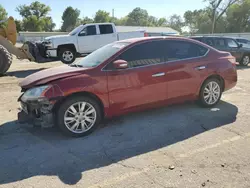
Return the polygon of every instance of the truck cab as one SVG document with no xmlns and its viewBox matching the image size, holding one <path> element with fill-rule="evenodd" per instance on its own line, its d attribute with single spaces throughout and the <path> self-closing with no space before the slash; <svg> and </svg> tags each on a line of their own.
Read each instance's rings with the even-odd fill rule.
<svg viewBox="0 0 250 188">
<path fill-rule="evenodd" d="M 119 38 L 124 39 L 136 37 L 143 37 L 145 33 L 141 31 L 135 32 L 126 32 L 126 34 L 118 34 L 114 23 L 92 23 L 88 24 L 81 25 L 77 27 L 67 35 L 63 35 L 47 37 L 43 42 L 45 46 L 46 52 L 47 57 L 54 58 L 59 57 L 62 62 L 66 64 L 69 64 L 75 61 L 77 54 L 88 54 L 107 44 L 111 43 L 115 41 L 119 40 Z"/>
</svg>

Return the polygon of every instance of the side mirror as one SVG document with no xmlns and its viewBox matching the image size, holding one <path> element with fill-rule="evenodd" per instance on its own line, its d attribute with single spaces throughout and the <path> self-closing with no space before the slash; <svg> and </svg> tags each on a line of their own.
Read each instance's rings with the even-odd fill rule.
<svg viewBox="0 0 250 188">
<path fill-rule="evenodd" d="M 85 31 L 81 31 L 78 36 L 86 36 L 86 32 Z"/>
<path fill-rule="evenodd" d="M 243 44 L 239 44 L 239 48 L 242 48 L 243 46 Z"/>
<path fill-rule="evenodd" d="M 128 68 L 128 62 L 124 60 L 117 60 L 113 62 L 113 64 L 116 70 L 117 69 L 124 69 Z"/>
</svg>

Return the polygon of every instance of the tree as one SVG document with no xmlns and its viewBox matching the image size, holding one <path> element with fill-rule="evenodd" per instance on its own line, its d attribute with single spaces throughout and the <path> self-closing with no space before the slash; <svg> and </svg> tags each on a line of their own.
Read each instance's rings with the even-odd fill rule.
<svg viewBox="0 0 250 188">
<path fill-rule="evenodd" d="M 149 16 L 148 19 L 148 24 L 146 25 L 151 26 L 158 26 L 158 19 L 157 18 L 153 16 Z"/>
<path fill-rule="evenodd" d="M 48 29 L 56 27 L 55 26 L 55 25 L 52 21 L 51 17 L 48 17 L 49 12 L 51 11 L 50 7 L 37 1 L 34 1 L 36 2 L 33 2 L 29 5 L 21 5 L 16 8 L 16 10 L 23 18 L 23 29 L 27 31 L 48 31 Z"/>
<path fill-rule="evenodd" d="M 166 26 L 167 24 L 167 20 L 164 18 L 160 18 L 158 21 L 157 26 Z"/>
<path fill-rule="evenodd" d="M 15 20 L 15 21 L 17 32 L 22 31 L 23 31 L 23 26 L 21 21 L 19 20 Z"/>
<path fill-rule="evenodd" d="M 3 21 L 7 19 L 7 13 L 5 9 L 0 5 L 0 21 Z M 7 24 L 5 23 L 7 22 L 2 22 L 1 24 L 0 22 L 0 27 L 1 27 Z"/>
<path fill-rule="evenodd" d="M 147 10 L 142 9 L 138 7 L 136 8 L 129 13 L 127 17 L 128 17 L 126 25 L 135 26 L 147 26 L 148 24 L 148 20 L 149 16 Z"/>
<path fill-rule="evenodd" d="M 210 31 L 211 25 L 212 24 L 211 20 L 208 15 L 208 13 L 206 9 L 199 9 L 201 10 L 187 11 L 184 14 L 185 26 L 187 26 L 188 27 L 191 34 L 198 33 L 206 33 Z"/>
<path fill-rule="evenodd" d="M 106 22 L 110 22 L 111 18 L 109 13 L 105 11 L 101 10 L 98 10 L 95 15 L 94 20 L 94 22 L 99 23 Z"/>
<path fill-rule="evenodd" d="M 67 7 L 63 13 L 62 17 L 63 23 L 61 27 L 61 31 L 68 32 L 72 30 L 76 27 L 79 17 L 80 13 L 80 10 L 76 9 L 72 9 L 74 8 L 70 6 L 68 7 Z"/>
<path fill-rule="evenodd" d="M 94 20 L 88 17 L 84 17 L 81 21 L 81 24 L 93 23 L 94 21 Z"/>
<path fill-rule="evenodd" d="M 224 14 L 230 6 L 234 4 L 240 0 L 206 0 L 204 1 L 208 1 L 210 5 L 211 14 L 210 16 L 212 23 L 212 29 L 211 31 L 213 34 L 216 27 L 216 24 L 221 17 L 221 16 L 225 15 Z"/>
<path fill-rule="evenodd" d="M 180 29 L 184 26 L 181 16 L 176 14 L 174 14 L 171 16 L 170 17 L 168 21 L 168 24 L 171 28 L 176 30 L 180 32 L 182 32 L 182 29 Z"/>
<path fill-rule="evenodd" d="M 227 31 L 230 32 L 249 32 L 250 30 L 250 0 L 245 0 L 232 5 L 226 12 L 226 19 L 228 24 L 227 27 Z"/>
</svg>

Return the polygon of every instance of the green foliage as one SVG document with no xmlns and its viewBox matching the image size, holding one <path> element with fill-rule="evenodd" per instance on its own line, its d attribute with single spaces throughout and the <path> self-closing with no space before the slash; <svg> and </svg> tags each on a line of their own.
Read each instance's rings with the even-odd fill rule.
<svg viewBox="0 0 250 188">
<path fill-rule="evenodd" d="M 138 7 L 133 10 L 133 11 L 129 13 L 127 17 L 128 17 L 126 25 L 133 26 L 145 26 L 149 25 L 148 21 L 149 17 L 147 10 L 139 8 L 140 7 Z"/>
<path fill-rule="evenodd" d="M 0 5 L 0 21 L 6 20 L 7 18 L 7 13 L 5 9 Z M 0 23 L 0 27 L 2 27 L 6 25 L 6 22 L 2 22 L 4 23 Z"/>
<path fill-rule="evenodd" d="M 101 10 L 98 10 L 95 15 L 94 20 L 95 23 L 97 23 L 110 22 L 111 18 L 109 13 L 105 11 Z"/>
<path fill-rule="evenodd" d="M 52 9 L 48 6 L 37 1 L 33 2 L 29 5 L 21 5 L 16 8 L 16 11 L 23 17 L 22 26 L 25 31 L 52 31 L 55 26 L 55 25 L 53 22 L 51 17 L 48 17 L 48 15 L 51 10 Z"/>
<path fill-rule="evenodd" d="M 79 22 L 80 10 L 76 9 L 72 9 L 74 8 L 70 6 L 68 7 L 67 7 L 63 13 L 62 17 L 63 23 L 61 27 L 61 31 L 68 32 L 72 30 L 77 26 Z"/>
<path fill-rule="evenodd" d="M 170 27 L 175 30 L 181 32 L 182 30 L 182 26 L 183 28 L 184 24 L 182 20 L 181 16 L 180 16 L 176 14 L 172 15 L 169 19 L 168 23 L 169 27 Z"/>
</svg>

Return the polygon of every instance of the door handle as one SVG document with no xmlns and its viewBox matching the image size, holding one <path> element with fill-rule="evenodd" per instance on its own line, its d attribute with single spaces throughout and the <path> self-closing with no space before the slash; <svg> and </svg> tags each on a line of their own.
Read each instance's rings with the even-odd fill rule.
<svg viewBox="0 0 250 188">
<path fill-rule="evenodd" d="M 194 69 L 198 70 L 201 70 L 206 69 L 206 66 L 199 66 Z"/>
<path fill-rule="evenodd" d="M 157 73 L 152 75 L 152 77 L 158 77 L 165 76 L 165 73 L 163 72 L 161 73 Z"/>
</svg>

